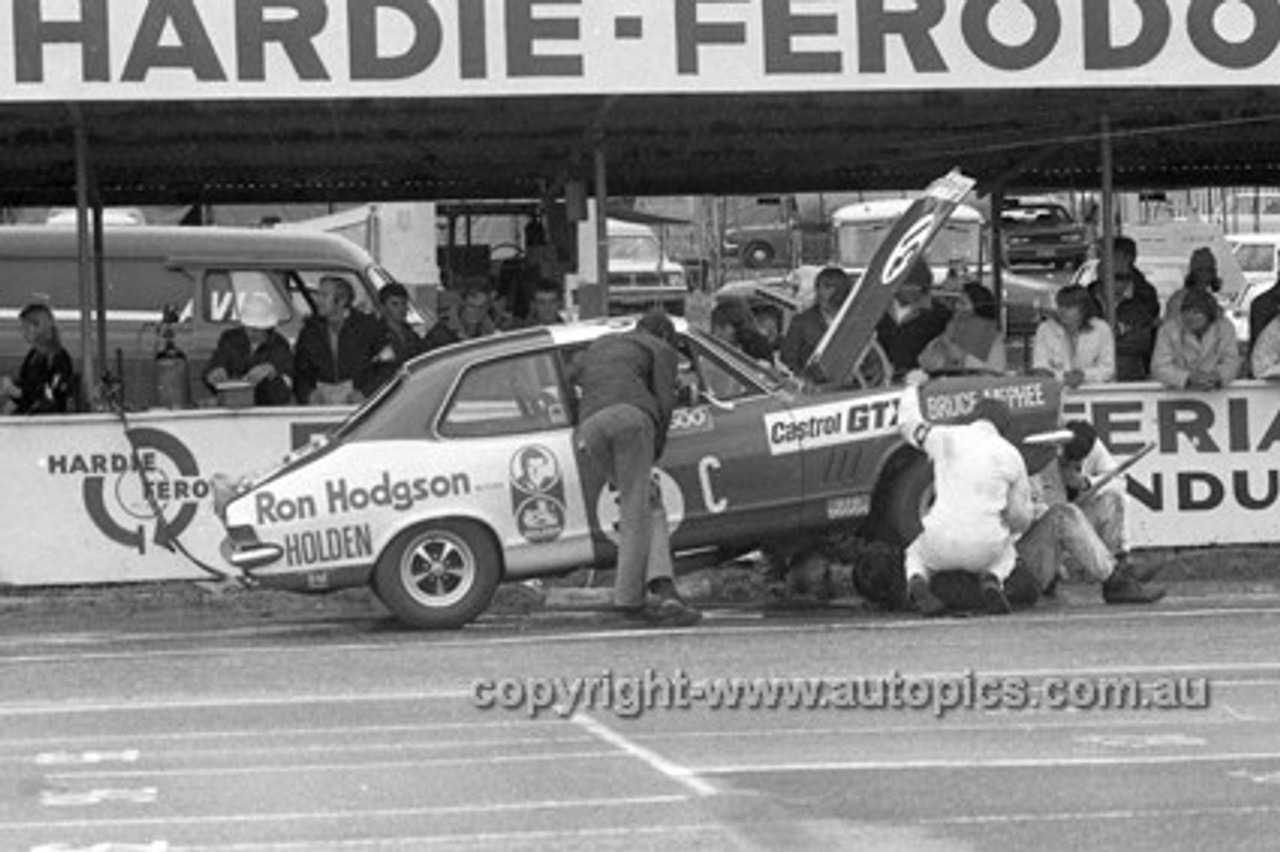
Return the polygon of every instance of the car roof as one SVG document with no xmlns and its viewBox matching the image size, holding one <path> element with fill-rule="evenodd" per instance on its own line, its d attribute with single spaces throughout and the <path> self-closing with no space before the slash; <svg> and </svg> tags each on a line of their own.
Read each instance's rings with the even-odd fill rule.
<svg viewBox="0 0 1280 852">
<path fill-rule="evenodd" d="M 863 221 L 876 221 L 901 216 L 915 200 L 914 198 L 898 198 L 896 199 L 876 199 L 859 202 L 841 207 L 832 214 L 831 219 L 836 225 L 857 223 Z M 975 208 L 967 204 L 961 204 L 950 217 L 951 221 L 972 222 L 982 222 L 982 214 Z"/>
<path fill-rule="evenodd" d="M 1225 239 L 1229 242 L 1248 244 L 1271 245 L 1280 245 L 1280 233 L 1234 233 L 1225 235 Z"/>
</svg>

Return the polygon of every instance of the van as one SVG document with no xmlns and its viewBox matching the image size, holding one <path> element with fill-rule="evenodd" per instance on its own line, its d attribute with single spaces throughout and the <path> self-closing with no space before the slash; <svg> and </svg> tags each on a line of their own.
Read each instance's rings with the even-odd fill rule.
<svg viewBox="0 0 1280 852">
<path fill-rule="evenodd" d="M 338 275 L 351 282 L 356 294 L 356 309 L 377 314 L 377 291 L 392 280 L 360 247 L 333 235 L 298 231 L 205 227 L 124 226 L 104 228 L 103 259 L 108 370 L 123 379 L 125 406 L 136 411 L 160 404 L 156 357 L 170 332 L 175 345 L 186 355 L 189 368 L 186 396 L 196 405 L 211 404 L 211 395 L 199 378 L 222 332 L 238 321 L 239 307 L 250 293 L 266 293 L 276 307 L 280 332 L 294 344 L 304 319 L 314 312 L 314 296 L 321 276 Z M 0 374 L 16 374 L 26 350 L 17 316 L 24 305 L 37 301 L 52 307 L 63 344 L 81 371 L 81 347 L 78 231 L 73 227 L 15 225 L 0 227 Z"/>
<path fill-rule="evenodd" d="M 684 316 L 688 294 L 685 269 L 681 264 L 667 256 L 663 242 L 655 230 L 648 225 L 611 218 L 607 220 L 608 254 L 608 310 L 611 315 L 639 313 L 653 307 L 660 307 L 673 316 Z"/>
</svg>

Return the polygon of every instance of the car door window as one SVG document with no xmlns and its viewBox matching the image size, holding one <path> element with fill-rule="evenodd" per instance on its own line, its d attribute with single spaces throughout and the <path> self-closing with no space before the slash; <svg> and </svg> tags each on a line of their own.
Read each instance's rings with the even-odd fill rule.
<svg viewBox="0 0 1280 852">
<path fill-rule="evenodd" d="M 464 373 L 438 427 L 441 436 L 456 438 L 510 435 L 562 428 L 571 426 L 569 406 L 564 396 L 557 360 L 551 352 L 541 352 L 473 366 Z"/>
</svg>

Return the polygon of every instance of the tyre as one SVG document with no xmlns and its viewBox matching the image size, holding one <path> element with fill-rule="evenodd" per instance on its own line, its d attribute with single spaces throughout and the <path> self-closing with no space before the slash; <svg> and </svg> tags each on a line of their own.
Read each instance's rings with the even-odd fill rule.
<svg viewBox="0 0 1280 852">
<path fill-rule="evenodd" d="M 886 540 L 904 547 L 914 540 L 922 530 L 922 519 L 932 504 L 935 497 L 932 463 L 921 454 L 901 470 L 888 487 L 882 516 L 883 536 Z"/>
<path fill-rule="evenodd" d="M 477 617 L 488 607 L 500 580 L 501 566 L 498 549 L 488 532 L 474 523 L 457 520 L 441 520 L 420 524 L 401 533 L 382 554 L 375 569 L 373 583 L 375 593 L 394 615 L 409 626 L 422 629 L 457 629 Z"/>
<path fill-rule="evenodd" d="M 775 252 L 773 246 L 767 242 L 761 241 L 754 241 L 745 245 L 741 251 L 742 263 L 749 268 L 760 268 L 768 266 L 772 263 L 775 257 Z"/>
</svg>

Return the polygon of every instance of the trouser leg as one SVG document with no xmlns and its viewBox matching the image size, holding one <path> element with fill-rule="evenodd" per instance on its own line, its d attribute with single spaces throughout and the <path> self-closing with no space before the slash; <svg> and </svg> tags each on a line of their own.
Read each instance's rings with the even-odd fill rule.
<svg viewBox="0 0 1280 852">
<path fill-rule="evenodd" d="M 645 585 L 654 533 L 654 510 L 651 505 L 654 429 L 648 417 L 637 410 L 634 417 L 629 416 L 613 435 L 613 454 L 620 499 L 620 522 L 615 601 L 620 606 L 638 606 L 645 601 Z"/>
<path fill-rule="evenodd" d="M 1027 568 L 1032 572 L 1041 591 L 1048 588 L 1054 580 L 1064 575 L 1064 558 L 1070 556 L 1092 580 L 1105 581 L 1114 570 L 1114 560 L 1108 549 L 1078 507 L 1068 504 L 1058 504 L 1053 506 L 1026 531 L 1018 542 L 1018 554 Z"/>
<path fill-rule="evenodd" d="M 1111 491 L 1103 491 L 1080 503 L 1080 507 L 1089 523 L 1112 554 L 1128 552 L 1127 520 L 1124 495 Z"/>
</svg>

